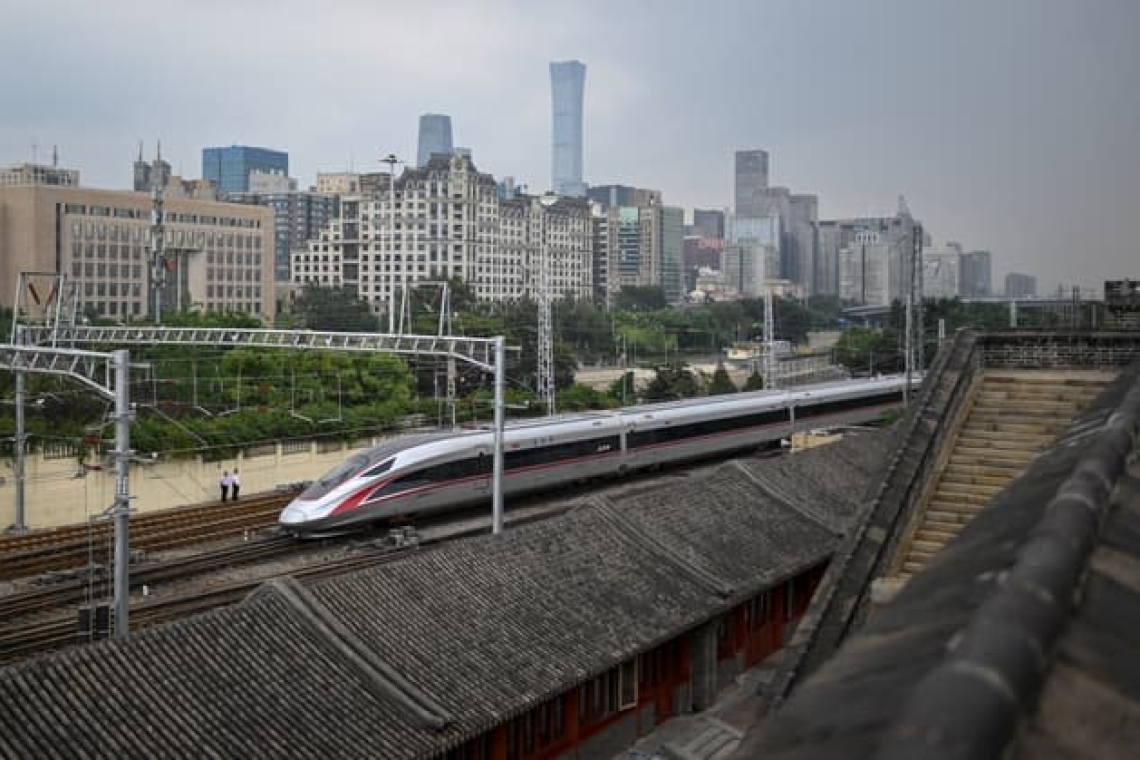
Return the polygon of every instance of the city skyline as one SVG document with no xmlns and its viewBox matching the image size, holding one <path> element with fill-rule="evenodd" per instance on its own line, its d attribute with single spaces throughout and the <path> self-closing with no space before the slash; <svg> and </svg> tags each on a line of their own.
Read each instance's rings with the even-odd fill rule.
<svg viewBox="0 0 1140 760">
<path fill-rule="evenodd" d="M 1140 7 L 1124 1 L 963 3 L 931 7 L 885 0 L 864 3 L 714 2 L 699 8 L 665 1 L 652 16 L 598 2 L 548 8 L 517 2 L 448 3 L 424 26 L 421 11 L 385 3 L 333 2 L 316 17 L 298 2 L 232 4 L 206 1 L 188 12 L 173 4 L 123 2 L 106 9 L 60 1 L 5 9 L 12 43 L 5 48 L 0 94 L 7 106 L 0 124 L 0 165 L 31 160 L 33 142 L 42 163 L 58 145 L 61 165 L 80 169 L 84 185 L 128 189 L 138 142 L 160 140 L 176 175 L 197 177 L 202 148 L 213 145 L 256 144 L 288 152 L 294 174 L 307 186 L 319 171 L 376 171 L 387 152 L 414 162 L 419 114 L 436 111 L 452 115 L 458 143 L 471 146 L 478 169 L 541 190 L 549 183 L 551 118 L 548 64 L 558 60 L 580 59 L 591 71 L 584 104 L 585 182 L 660 188 L 667 203 L 688 209 L 732 206 L 734 151 L 763 148 L 770 156 L 772 184 L 819 196 L 819 219 L 890 213 L 902 194 L 938 244 L 955 239 L 966 248 L 993 251 L 996 280 L 1013 271 L 1035 274 L 1042 293 L 1062 282 L 1098 287 L 1102 280 L 1137 275 L 1128 213 L 1140 203 L 1140 102 L 1126 96 L 1140 59 L 1129 38 L 1140 19 Z M 249 86 L 234 86 L 235 72 L 249 77 Z M 262 31 L 251 40 L 243 30 L 253 23 Z M 210 55 L 201 54 L 202 39 L 213 43 Z"/>
</svg>

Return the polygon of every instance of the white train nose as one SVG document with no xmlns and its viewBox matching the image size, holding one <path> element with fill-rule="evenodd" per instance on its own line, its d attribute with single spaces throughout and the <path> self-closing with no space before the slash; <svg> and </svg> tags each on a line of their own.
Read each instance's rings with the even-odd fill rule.
<svg viewBox="0 0 1140 760">
<path fill-rule="evenodd" d="M 282 512 L 279 519 L 280 524 L 287 526 L 295 526 L 307 522 L 309 518 L 306 512 L 303 508 L 293 505 L 289 505 Z"/>
</svg>

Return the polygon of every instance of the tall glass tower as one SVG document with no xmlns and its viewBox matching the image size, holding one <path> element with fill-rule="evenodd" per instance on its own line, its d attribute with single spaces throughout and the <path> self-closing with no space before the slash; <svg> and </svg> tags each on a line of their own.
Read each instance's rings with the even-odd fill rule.
<svg viewBox="0 0 1140 760">
<path fill-rule="evenodd" d="M 257 171 L 288 176 L 288 153 L 259 147 L 236 146 L 204 148 L 202 152 L 202 178 L 213 182 L 218 189 L 225 193 L 238 192 L 246 192 L 250 191 L 249 178 L 251 172 Z"/>
<path fill-rule="evenodd" d="M 452 129 L 450 116 L 441 114 L 424 114 L 420 116 L 419 125 L 417 156 L 417 167 L 425 167 L 433 154 L 440 154 L 451 155 L 454 150 L 452 138 Z"/>
<path fill-rule="evenodd" d="M 553 135 L 552 178 L 553 189 L 557 194 L 578 197 L 586 196 L 586 186 L 582 179 L 583 92 L 586 66 L 578 61 L 572 60 L 561 62 L 551 62 L 550 67 L 553 113 Z"/>
<path fill-rule="evenodd" d="M 763 150 L 739 150 L 735 152 L 735 169 L 734 173 L 735 183 L 735 212 L 738 216 L 749 217 L 767 216 L 768 206 L 765 199 L 768 188 L 768 154 Z"/>
</svg>

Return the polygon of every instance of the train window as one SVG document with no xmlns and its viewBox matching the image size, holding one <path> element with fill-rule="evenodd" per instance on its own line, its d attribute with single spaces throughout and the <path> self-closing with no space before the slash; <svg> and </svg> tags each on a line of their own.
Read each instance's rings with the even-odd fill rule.
<svg viewBox="0 0 1140 760">
<path fill-rule="evenodd" d="M 601 454 L 620 449 L 620 437 L 616 436 L 603 437 L 550 445 L 508 452 L 505 457 L 505 468 L 511 469 L 531 467 Z"/>
<path fill-rule="evenodd" d="M 361 474 L 361 477 L 375 477 L 386 472 L 391 469 L 395 458 L 390 458 Z"/>
<path fill-rule="evenodd" d="M 707 420 L 696 423 L 631 432 L 628 437 L 628 445 L 632 448 L 680 440 L 688 438 L 717 434 L 782 423 L 787 421 L 788 417 L 785 408 L 737 417 L 730 417 Z"/>
</svg>

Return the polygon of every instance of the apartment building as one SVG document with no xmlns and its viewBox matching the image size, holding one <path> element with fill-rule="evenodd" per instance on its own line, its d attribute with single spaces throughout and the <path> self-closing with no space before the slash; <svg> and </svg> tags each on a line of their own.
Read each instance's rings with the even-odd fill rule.
<svg viewBox="0 0 1140 760">
<path fill-rule="evenodd" d="M 120 321 L 153 319 L 151 240 L 153 206 L 150 194 L 28 182 L 0 187 L 0 283 L 17 283 L 22 272 L 62 273 L 75 288 L 79 310 Z M 166 257 L 161 270 L 161 308 L 245 313 L 270 321 L 275 315 L 273 275 L 273 212 L 267 209 L 177 197 L 165 201 L 163 219 Z M 16 289 L 6 286 L 0 289 L 0 306 L 12 307 Z"/>
</svg>

